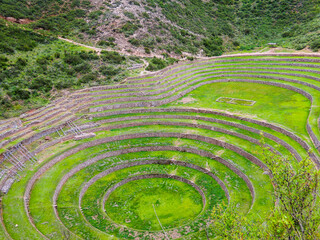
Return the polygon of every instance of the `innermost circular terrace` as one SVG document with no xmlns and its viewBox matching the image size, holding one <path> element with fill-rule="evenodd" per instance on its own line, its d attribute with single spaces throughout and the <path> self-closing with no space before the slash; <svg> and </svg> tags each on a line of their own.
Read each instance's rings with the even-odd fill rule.
<svg viewBox="0 0 320 240">
<path fill-rule="evenodd" d="M 164 229 L 175 228 L 187 224 L 194 219 L 201 213 L 205 206 L 206 200 L 204 194 L 200 188 L 189 180 L 176 176 L 157 174 L 151 174 L 147 175 L 142 175 L 127 179 L 121 182 L 106 194 L 105 210 L 108 216 L 114 221 L 130 228 L 142 230 L 157 231 L 161 230 L 161 224 Z"/>
</svg>

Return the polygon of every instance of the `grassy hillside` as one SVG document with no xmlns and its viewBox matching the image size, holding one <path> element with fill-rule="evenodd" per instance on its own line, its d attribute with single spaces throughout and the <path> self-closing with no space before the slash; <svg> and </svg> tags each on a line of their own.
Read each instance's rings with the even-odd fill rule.
<svg viewBox="0 0 320 240">
<path fill-rule="evenodd" d="M 32 1 L 20 0 L 17 1 L 11 0 L 0 1 L 0 15 L 7 17 L 12 17 L 20 19 L 27 19 L 36 20 L 42 18 L 47 18 L 48 16 L 57 15 L 66 12 L 70 11 L 72 9 L 82 7 L 84 8 L 90 6 L 90 1 L 71 0 L 73 1 L 65 0 L 58 1 L 50 0 L 30 0 Z"/>
<path fill-rule="evenodd" d="M 99 56 L 94 52 L 82 47 L 63 42 L 53 37 L 49 37 L 38 34 L 32 31 L 1 20 L 0 25 L 0 104 L 0 117 L 9 117 L 18 114 L 28 109 L 43 105 L 50 99 L 58 94 L 60 90 L 68 88 L 77 88 L 96 85 L 107 84 L 121 80 L 128 76 L 131 71 L 127 70 L 128 66 L 137 63 L 143 63 L 136 57 L 125 57 L 115 52 L 103 51 Z"/>
</svg>

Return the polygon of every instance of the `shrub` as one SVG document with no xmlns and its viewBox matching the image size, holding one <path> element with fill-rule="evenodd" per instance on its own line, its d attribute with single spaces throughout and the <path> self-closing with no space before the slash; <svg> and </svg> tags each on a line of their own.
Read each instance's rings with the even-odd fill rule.
<svg viewBox="0 0 320 240">
<path fill-rule="evenodd" d="M 46 58 L 40 57 L 42 58 L 39 58 L 36 60 L 37 64 L 42 65 L 47 65 L 48 64 L 48 60 Z"/>
<path fill-rule="evenodd" d="M 108 46 L 113 47 L 117 45 L 113 42 L 106 41 L 102 40 L 101 40 L 97 43 L 99 47 L 100 46 Z"/>
<path fill-rule="evenodd" d="M 123 33 L 124 33 L 125 36 L 128 37 L 131 35 L 133 35 L 136 30 L 139 29 L 140 26 L 128 21 L 129 22 L 127 22 L 121 27 L 120 31 Z"/>
<path fill-rule="evenodd" d="M 149 19 L 150 17 L 148 13 L 147 12 L 143 12 L 142 15 L 143 18 Z"/>
<path fill-rule="evenodd" d="M 311 41 L 310 48 L 313 49 L 311 50 L 315 52 L 319 50 L 320 48 L 320 39 L 318 39 L 314 40 L 312 43 Z"/>
<path fill-rule="evenodd" d="M 68 79 L 60 79 L 54 83 L 55 88 L 60 89 L 68 88 L 74 85 L 75 84 L 74 81 L 70 80 L 72 79 L 66 78 Z"/>
<path fill-rule="evenodd" d="M 118 52 L 110 51 L 102 51 L 101 53 L 101 57 L 103 60 L 104 61 L 109 63 L 120 64 L 125 60 L 125 57 L 120 55 Z"/>
<path fill-rule="evenodd" d="M 24 100 L 30 98 L 31 94 L 31 93 L 28 89 L 22 88 L 19 86 L 13 86 L 9 91 L 8 93 L 12 99 L 13 100 Z"/>
<path fill-rule="evenodd" d="M 134 38 L 130 38 L 132 39 L 129 39 L 129 42 L 133 45 L 138 47 L 139 45 L 140 47 L 140 40 Z"/>
<path fill-rule="evenodd" d="M 79 55 L 75 54 L 71 54 L 67 53 L 64 58 L 64 60 L 63 58 L 64 62 L 74 66 L 79 64 L 83 62 L 82 58 Z"/>
<path fill-rule="evenodd" d="M 13 48 L 6 43 L 0 43 L 0 53 L 14 54 L 13 53 L 15 52 L 14 48 Z"/>
<path fill-rule="evenodd" d="M 133 13 L 126 11 L 124 11 L 124 15 L 129 18 L 131 19 L 135 19 L 135 15 Z"/>
<path fill-rule="evenodd" d="M 151 71 L 155 71 L 165 68 L 167 65 L 166 61 L 162 59 L 154 57 L 150 60 L 148 67 L 147 66 L 146 70 Z"/>
<path fill-rule="evenodd" d="M 52 88 L 52 80 L 43 76 L 39 76 L 41 77 L 34 78 L 32 81 L 30 88 L 36 90 L 43 92 L 47 92 L 51 90 Z"/>
<path fill-rule="evenodd" d="M 83 73 L 90 72 L 91 72 L 91 65 L 89 63 L 85 62 L 82 63 L 73 67 L 73 69 L 77 72 Z"/>
<path fill-rule="evenodd" d="M 1 56 L 0 54 L 0 69 L 5 68 L 8 66 L 8 65 L 7 61 L 8 63 L 8 58 L 4 56 Z"/>
<path fill-rule="evenodd" d="M 141 41 L 143 46 L 145 46 L 143 47 L 153 48 L 155 43 L 155 39 L 152 37 L 147 37 L 145 38 Z"/>
<path fill-rule="evenodd" d="M 97 80 L 97 74 L 95 73 L 91 73 L 93 72 L 89 73 L 81 77 L 79 80 L 80 83 L 87 83 Z"/>
<path fill-rule="evenodd" d="M 122 69 L 120 68 L 116 68 L 112 66 L 103 66 L 99 68 L 99 70 L 101 73 L 102 74 L 106 76 L 113 76 L 119 73 Z"/>
<path fill-rule="evenodd" d="M 99 59 L 99 56 L 93 51 L 88 52 L 84 51 L 82 51 L 77 54 L 84 60 L 95 60 Z"/>
<path fill-rule="evenodd" d="M 95 20 L 99 19 L 99 17 L 104 13 L 100 10 L 96 11 L 92 11 L 88 16 L 90 19 Z"/>
<path fill-rule="evenodd" d="M 222 39 L 218 37 L 213 37 L 205 39 L 204 40 L 203 38 L 202 43 L 204 47 L 204 50 L 207 56 L 217 56 L 222 55 L 223 51 L 222 43 L 223 43 Z"/>
<path fill-rule="evenodd" d="M 15 65 L 20 68 L 22 68 L 26 66 L 27 64 L 27 60 L 19 57 L 16 61 Z"/>
<path fill-rule="evenodd" d="M 149 48 L 147 47 L 144 48 L 145 52 L 145 53 L 150 54 L 151 52 Z"/>
<path fill-rule="evenodd" d="M 17 45 L 16 48 L 17 50 L 26 51 L 30 51 L 37 46 L 37 43 L 35 41 L 29 40 L 25 40 L 24 42 Z"/>
</svg>

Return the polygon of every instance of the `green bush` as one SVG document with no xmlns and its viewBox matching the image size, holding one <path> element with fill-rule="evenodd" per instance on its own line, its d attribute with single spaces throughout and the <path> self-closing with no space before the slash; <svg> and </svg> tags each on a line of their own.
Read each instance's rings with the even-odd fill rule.
<svg viewBox="0 0 320 240">
<path fill-rule="evenodd" d="M 155 71 L 165 68 L 167 65 L 166 61 L 162 59 L 154 57 L 149 61 L 149 64 L 147 68 L 146 69 L 146 70 L 151 71 Z"/>
<path fill-rule="evenodd" d="M 132 39 L 129 39 L 129 42 L 133 45 L 138 47 L 139 45 L 140 47 L 140 40 L 134 38 L 130 38 Z"/>
<path fill-rule="evenodd" d="M 149 48 L 147 47 L 144 48 L 146 54 L 150 54 L 151 52 Z"/>
<path fill-rule="evenodd" d="M 151 49 L 154 48 L 155 43 L 155 39 L 152 37 L 145 37 L 141 42 L 141 43 L 144 47 L 151 48 Z"/>
<path fill-rule="evenodd" d="M 31 91 L 28 89 L 22 88 L 19 86 L 12 86 L 9 90 L 8 94 L 9 94 L 13 101 L 14 100 L 21 100 L 19 99 L 25 100 L 30 98 L 31 96 Z"/>
<path fill-rule="evenodd" d="M 126 11 L 123 12 L 125 16 L 131 19 L 135 19 L 135 15 L 133 13 Z"/>
<path fill-rule="evenodd" d="M 4 56 L 1 56 L 0 54 L 0 69 L 5 69 L 8 65 L 8 58 Z"/>
<path fill-rule="evenodd" d="M 72 68 L 76 71 L 74 72 L 83 73 L 91 72 L 92 67 L 91 66 L 89 63 L 85 62 L 82 63 L 77 65 Z"/>
<path fill-rule="evenodd" d="M 320 39 L 317 39 L 315 40 L 310 43 L 310 48 L 313 49 L 311 50 L 315 52 L 319 50 L 320 48 Z"/>
<path fill-rule="evenodd" d="M 144 12 L 141 14 L 143 18 L 150 19 L 150 17 L 148 13 L 146 12 Z"/>
<path fill-rule="evenodd" d="M 98 78 L 96 73 L 89 73 L 85 75 L 79 79 L 79 82 L 82 83 L 87 83 L 92 82 L 97 80 L 97 78 Z"/>
<path fill-rule="evenodd" d="M 63 58 L 64 62 L 74 66 L 82 63 L 83 61 L 81 57 L 77 54 L 71 54 L 67 53 L 64 58 L 64 60 Z"/>
<path fill-rule="evenodd" d="M 14 54 L 13 53 L 15 52 L 14 48 L 10 46 L 6 43 L 0 43 L 0 53 Z"/>
<path fill-rule="evenodd" d="M 50 91 L 52 89 L 53 83 L 52 85 L 52 80 L 47 78 L 43 76 L 41 76 L 33 79 L 30 87 L 31 89 L 40 91 L 45 93 L 46 92 Z"/>
<path fill-rule="evenodd" d="M 22 69 L 23 67 L 27 66 L 27 60 L 20 57 L 16 60 L 15 65 L 16 67 L 17 65 L 17 67 Z"/>
<path fill-rule="evenodd" d="M 104 62 L 117 64 L 121 64 L 125 59 L 125 57 L 120 55 L 118 52 L 110 51 L 102 51 L 101 54 L 101 58 L 102 58 Z"/>
<path fill-rule="evenodd" d="M 120 68 L 116 68 L 112 66 L 103 66 L 99 68 L 99 73 L 100 71 L 102 75 L 109 76 L 114 76 L 118 74 L 120 72 L 121 72 L 122 69 Z"/>
<path fill-rule="evenodd" d="M 134 34 L 137 29 L 139 29 L 140 25 L 138 25 L 128 21 L 129 22 L 127 22 L 121 27 L 120 31 L 127 37 L 129 37 L 129 36 Z"/>
<path fill-rule="evenodd" d="M 76 84 L 72 79 L 68 78 L 66 79 L 60 79 L 54 83 L 54 87 L 57 89 L 63 89 L 72 87 L 73 85 L 77 85 Z"/>
<path fill-rule="evenodd" d="M 98 20 L 99 18 L 103 13 L 102 11 L 98 10 L 99 11 L 95 11 L 89 12 L 91 13 L 87 16 L 91 19 Z"/>
<path fill-rule="evenodd" d="M 207 56 L 218 56 L 222 55 L 223 51 L 223 46 L 222 48 L 223 41 L 221 38 L 217 37 L 212 37 L 210 38 L 204 39 L 203 38 L 202 43 L 204 47 L 204 50 Z"/>
<path fill-rule="evenodd" d="M 98 44 L 97 42 L 98 46 L 108 46 L 113 47 L 117 45 L 113 42 L 101 40 L 99 42 L 98 40 Z"/>
</svg>

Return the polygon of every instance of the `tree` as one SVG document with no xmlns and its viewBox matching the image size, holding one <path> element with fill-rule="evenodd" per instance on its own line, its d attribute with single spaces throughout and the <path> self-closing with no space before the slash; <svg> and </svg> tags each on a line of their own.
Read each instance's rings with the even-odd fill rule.
<svg viewBox="0 0 320 240">
<path fill-rule="evenodd" d="M 263 222 L 255 222 L 238 213 L 238 209 L 234 206 L 219 205 L 214 208 L 212 213 L 213 221 L 210 228 L 213 239 L 262 239 L 309 240 L 320 239 L 319 228 L 320 222 L 320 218 L 318 202 L 319 184 L 319 178 L 320 174 L 315 165 L 308 157 L 298 163 L 294 156 L 285 157 L 278 152 L 265 145 L 262 140 L 261 147 L 261 160 L 268 166 L 268 170 L 274 190 L 271 194 L 274 194 L 276 201 L 276 205 L 270 216 Z"/>
<path fill-rule="evenodd" d="M 319 212 L 319 206 L 317 205 L 319 188 L 319 172 L 316 168 L 314 163 L 308 158 L 298 162 L 296 160 L 293 156 L 289 157 L 285 157 L 279 154 L 267 147 L 262 147 L 262 159 L 267 165 L 272 178 L 271 180 L 274 187 L 274 192 L 275 198 L 279 201 L 271 216 L 268 223 L 267 237 L 273 239 L 299 239 L 304 240 L 319 239 L 320 237 L 318 229 L 320 223 Z"/>
<path fill-rule="evenodd" d="M 263 239 L 263 228 L 260 228 L 261 223 L 254 222 L 247 219 L 244 215 L 239 213 L 239 211 L 235 205 L 227 206 L 224 204 L 219 204 L 214 207 L 212 214 L 213 219 L 214 219 L 212 224 L 210 227 L 210 231 L 213 236 L 213 239 L 222 239 L 226 240 L 233 239 Z"/>
</svg>

